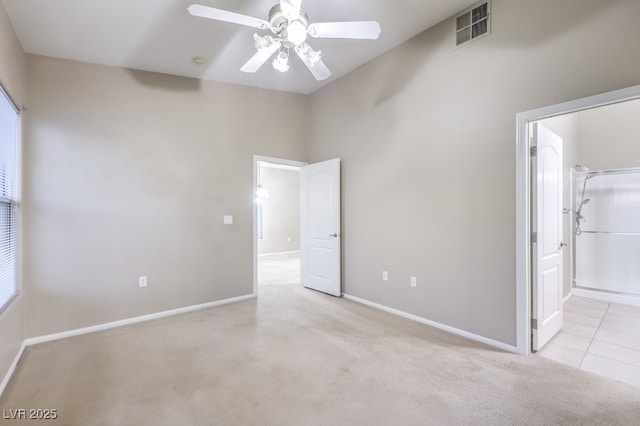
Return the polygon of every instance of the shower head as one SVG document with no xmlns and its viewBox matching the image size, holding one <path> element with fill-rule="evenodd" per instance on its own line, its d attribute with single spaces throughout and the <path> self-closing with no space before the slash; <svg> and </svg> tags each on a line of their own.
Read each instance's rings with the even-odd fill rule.
<svg viewBox="0 0 640 426">
<path fill-rule="evenodd" d="M 586 167 L 581 165 L 576 164 L 575 167 L 576 172 L 587 172 L 590 170 Z"/>
</svg>

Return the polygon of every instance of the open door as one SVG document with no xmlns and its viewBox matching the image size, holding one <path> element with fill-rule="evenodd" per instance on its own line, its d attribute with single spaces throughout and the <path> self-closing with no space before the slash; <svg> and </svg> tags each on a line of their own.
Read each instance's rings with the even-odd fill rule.
<svg viewBox="0 0 640 426">
<path fill-rule="evenodd" d="M 532 156 L 533 185 L 532 238 L 532 306 L 532 349 L 538 352 L 562 327 L 563 320 L 562 301 L 562 246 L 562 182 L 563 172 L 562 149 L 562 139 L 541 124 L 535 123 L 531 127 L 536 154 Z"/>
<path fill-rule="evenodd" d="M 303 286 L 332 295 L 340 297 L 341 293 L 340 194 L 340 159 L 331 160 L 302 167 L 300 176 L 301 186 L 301 278 Z"/>
</svg>

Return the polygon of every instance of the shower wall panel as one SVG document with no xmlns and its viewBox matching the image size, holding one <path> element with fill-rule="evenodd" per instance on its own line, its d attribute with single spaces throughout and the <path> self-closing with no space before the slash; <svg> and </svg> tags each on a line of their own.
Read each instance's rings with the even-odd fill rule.
<svg viewBox="0 0 640 426">
<path fill-rule="evenodd" d="M 640 170 L 623 173 L 597 173 L 588 175 L 584 199 L 589 201 L 583 205 L 581 212 L 582 218 L 580 226 L 581 233 L 575 236 L 575 286 L 631 294 L 640 295 Z M 583 178 L 576 178 L 576 207 L 582 199 Z"/>
</svg>

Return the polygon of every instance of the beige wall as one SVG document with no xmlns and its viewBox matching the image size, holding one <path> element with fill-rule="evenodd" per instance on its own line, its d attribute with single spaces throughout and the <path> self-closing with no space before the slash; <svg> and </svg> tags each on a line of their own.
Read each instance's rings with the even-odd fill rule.
<svg viewBox="0 0 640 426">
<path fill-rule="evenodd" d="M 0 5 L 0 83 L 20 108 L 26 104 L 26 57 L 18 41 L 3 5 Z M 22 293 L 0 314 L 0 382 L 2 382 L 24 339 L 24 297 Z"/>
<path fill-rule="evenodd" d="M 31 337 L 252 293 L 253 185 L 253 154 L 300 160 L 306 160 L 307 97 L 291 94 L 33 56 L 28 57 L 29 109 L 29 144 L 27 153 L 26 254 L 29 266 L 26 278 L 29 309 L 26 334 Z M 138 276 L 148 275 L 148 288 L 138 288 Z M 223 215 L 234 215 L 234 225 L 223 225 Z M 282 127 L 282 111 L 287 111 L 288 125 Z"/>
<path fill-rule="evenodd" d="M 540 0 L 493 0 L 492 35 L 454 50 L 454 21 L 449 19 L 311 95 L 309 160 L 316 161 L 341 156 L 343 179 L 343 280 L 346 293 L 515 346 L 516 341 L 515 268 L 515 195 L 516 113 L 638 84 L 640 84 L 640 55 L 636 55 L 640 29 L 635 19 L 640 15 L 640 3 L 636 0 Z M 418 276 L 418 288 L 409 287 L 409 275 Z M 389 270 L 390 282 L 381 282 L 381 269 Z"/>
<path fill-rule="evenodd" d="M 299 215 L 300 177 L 299 171 L 266 167 L 261 167 L 261 178 L 262 186 L 269 191 L 270 198 L 263 203 L 263 234 L 264 238 L 258 241 L 258 254 L 264 254 L 297 251 L 300 247 L 300 219 Z"/>
<path fill-rule="evenodd" d="M 579 149 L 578 122 L 576 114 L 569 114 L 542 120 L 539 122 L 563 139 L 563 207 L 567 209 L 572 209 L 571 196 L 571 170 L 578 163 L 577 158 Z M 572 255 L 571 251 L 573 248 L 571 245 L 573 232 L 572 227 L 572 217 L 570 213 L 563 214 L 563 242 L 569 244 L 563 251 L 563 294 L 565 297 L 570 294 L 572 286 Z"/>
<path fill-rule="evenodd" d="M 640 167 L 640 101 L 636 100 L 584 111 L 576 113 L 578 123 L 580 143 L 578 162 L 592 170 Z"/>
</svg>

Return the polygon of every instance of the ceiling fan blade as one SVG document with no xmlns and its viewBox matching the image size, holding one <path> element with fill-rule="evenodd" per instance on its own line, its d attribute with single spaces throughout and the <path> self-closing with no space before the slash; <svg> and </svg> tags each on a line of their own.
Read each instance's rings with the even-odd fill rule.
<svg viewBox="0 0 640 426">
<path fill-rule="evenodd" d="M 211 19 L 243 25 L 261 29 L 269 29 L 269 23 L 263 20 L 240 14 L 197 4 L 193 4 L 188 7 L 189 13 L 194 16 Z"/>
<path fill-rule="evenodd" d="M 355 21 L 353 22 L 334 22 L 316 23 L 308 25 L 308 32 L 312 37 L 321 38 L 336 38 L 359 39 L 377 39 L 381 31 L 380 24 L 376 21 Z"/>
<path fill-rule="evenodd" d="M 272 55 L 280 49 L 282 43 L 279 41 L 275 41 L 271 46 L 261 49 L 246 62 L 240 70 L 247 73 L 252 73 L 257 71 Z"/>
<path fill-rule="evenodd" d="M 300 14 L 301 8 L 301 0 L 280 0 L 280 8 L 286 18 L 290 20 L 294 20 L 298 18 Z"/>
<path fill-rule="evenodd" d="M 303 54 L 300 49 L 296 48 L 295 50 L 298 55 L 307 67 L 314 77 L 315 79 L 320 81 L 328 78 L 332 75 L 331 72 L 323 62 L 324 61 L 320 60 L 316 63 L 312 64 L 307 55 Z"/>
</svg>

